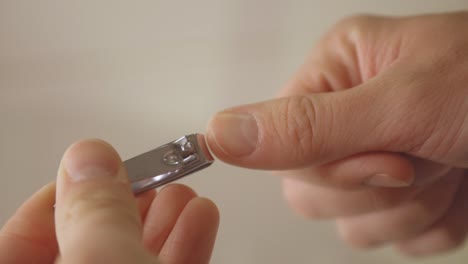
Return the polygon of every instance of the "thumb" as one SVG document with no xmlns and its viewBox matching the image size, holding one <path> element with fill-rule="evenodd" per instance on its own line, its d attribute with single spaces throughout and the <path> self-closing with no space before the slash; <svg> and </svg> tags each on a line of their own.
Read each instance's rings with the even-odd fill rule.
<svg viewBox="0 0 468 264">
<path fill-rule="evenodd" d="M 137 206 L 129 185 L 126 171 L 116 151 L 109 145 L 101 141 L 89 140 L 76 143 L 66 151 L 60 165 L 57 182 L 57 201 L 55 215 L 56 231 L 60 252 L 60 263 L 149 263 L 149 256 L 142 247 L 142 226 Z"/>
<path fill-rule="evenodd" d="M 291 169 L 307 165 L 335 160 L 357 153 L 370 151 L 382 145 L 381 133 L 377 129 L 386 127 L 382 125 L 384 113 L 382 105 L 375 89 L 368 87 L 357 87 L 352 89 L 337 92 L 313 94 L 281 98 L 232 108 L 216 114 L 209 123 L 207 134 L 208 144 L 215 155 L 226 162 L 240 166 L 262 169 Z"/>
</svg>

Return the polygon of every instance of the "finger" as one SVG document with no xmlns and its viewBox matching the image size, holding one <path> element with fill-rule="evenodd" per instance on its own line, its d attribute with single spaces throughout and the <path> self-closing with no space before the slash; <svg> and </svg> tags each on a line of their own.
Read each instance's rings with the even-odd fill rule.
<svg viewBox="0 0 468 264">
<path fill-rule="evenodd" d="M 468 222 L 468 180 L 465 174 L 459 188 L 453 204 L 443 218 L 442 218 L 425 232 L 419 235 L 409 239 L 407 239 L 398 243 L 398 248 L 403 252 L 409 255 L 416 256 L 425 256 L 453 250 L 462 246 L 466 239 L 468 232 L 468 227 L 466 223 Z"/>
<path fill-rule="evenodd" d="M 177 220 L 189 201 L 196 197 L 195 192 L 188 187 L 178 184 L 172 184 L 174 185 L 169 185 L 163 188 L 151 205 L 144 223 L 143 238 L 144 245 L 155 255 L 159 255 L 161 249 L 168 237 L 177 221 Z"/>
<path fill-rule="evenodd" d="M 98 140 L 89 140 L 76 143 L 67 150 L 60 165 L 57 181 L 57 204 L 55 213 L 56 231 L 61 257 L 61 263 L 147 263 L 149 256 L 144 250 L 141 241 L 141 221 L 136 202 L 128 182 L 126 171 L 117 153 L 110 145 Z"/>
<path fill-rule="evenodd" d="M 219 223 L 219 214 L 216 205 L 209 200 L 204 198 L 194 198 L 185 207 L 172 231 L 160 252 L 160 258 L 162 263 L 184 264 L 205 264 L 209 263 L 214 244 Z"/>
<path fill-rule="evenodd" d="M 152 189 L 154 190 L 149 190 L 140 194 L 136 196 L 137 201 L 137 205 L 139 210 L 142 223 L 144 223 L 148 212 L 151 205 L 156 196 L 156 190 Z"/>
<path fill-rule="evenodd" d="M 320 93 L 337 91 L 342 90 L 356 86 L 362 83 L 362 79 L 359 68 L 356 62 L 356 56 L 353 41 L 343 33 L 333 33 L 324 37 L 312 51 L 304 63 L 289 81 L 277 94 L 278 97 L 287 97 L 295 95 L 300 95 L 310 93 Z"/>
<path fill-rule="evenodd" d="M 388 152 L 372 152 L 368 153 L 359 154 L 318 166 L 311 166 L 297 170 L 281 171 L 275 173 L 285 177 L 290 177 L 294 179 L 301 180 L 305 183 L 310 184 L 319 184 L 319 185 L 345 189 L 356 189 L 364 187 L 406 187 L 412 184 L 419 185 L 428 185 L 436 181 L 448 173 L 452 167 L 426 160 L 406 155 Z"/>
<path fill-rule="evenodd" d="M 319 166 L 313 166 L 297 170 L 287 171 L 280 171 L 276 174 L 302 181 L 306 184 L 317 184 L 336 188 L 347 189 L 355 189 L 371 187 L 405 187 L 411 185 L 415 177 L 415 171 L 411 162 L 405 157 L 401 155 L 387 152 L 373 152 L 369 153 L 359 154 Z"/>
<path fill-rule="evenodd" d="M 353 40 L 348 37 L 345 32 L 332 32 L 323 38 L 313 50 L 304 63 L 283 88 L 277 94 L 278 97 L 285 97 L 310 93 L 320 93 L 338 91 L 350 88 L 361 84 L 363 81 L 358 64 L 356 60 L 356 55 Z"/>
<path fill-rule="evenodd" d="M 386 102 L 377 102 L 375 89 L 351 89 L 339 92 L 289 97 L 228 109 L 217 114 L 211 120 L 207 133 L 208 144 L 216 156 L 226 162 L 241 166 L 254 168 L 279 170 L 284 169 L 292 169 L 336 160 L 355 154 L 377 150 L 386 151 L 386 145 L 382 138 L 381 132 L 375 130 L 384 126 L 382 116 L 386 116 L 379 111 Z"/>
<path fill-rule="evenodd" d="M 54 216 L 55 190 L 55 183 L 50 183 L 42 188 L 24 203 L 16 212 L 0 231 L 0 263 L 53 263 L 58 253 L 58 248 L 55 235 Z"/>
<path fill-rule="evenodd" d="M 287 202 L 294 211 L 307 218 L 330 218 L 356 216 L 371 212 L 380 211 L 395 207 L 415 197 L 425 187 L 413 186 L 401 188 L 367 188 L 355 190 L 346 190 L 327 187 L 310 184 L 305 184 L 301 181 L 289 178 L 283 178 L 283 193 Z"/>
<path fill-rule="evenodd" d="M 426 188 L 412 200 L 391 209 L 355 217 L 345 218 L 337 220 L 338 231 L 343 240 L 353 246 L 360 248 L 368 248 L 382 245 L 388 242 L 409 238 L 421 233 L 442 217 L 450 206 L 453 200 L 461 178 L 461 174 L 459 170 L 455 170 L 442 179 L 434 183 Z"/>
<path fill-rule="evenodd" d="M 399 53 L 401 29 L 400 20 L 389 17 L 362 15 L 358 15 L 343 19 L 333 26 L 320 40 L 297 72 L 284 88 L 280 91 L 279 96 L 284 97 L 312 93 L 332 92 L 354 87 L 372 78 L 379 73 L 384 71 L 399 57 Z M 374 43 L 369 43 L 369 39 L 373 39 Z M 376 41 L 385 41 L 380 43 Z"/>
</svg>

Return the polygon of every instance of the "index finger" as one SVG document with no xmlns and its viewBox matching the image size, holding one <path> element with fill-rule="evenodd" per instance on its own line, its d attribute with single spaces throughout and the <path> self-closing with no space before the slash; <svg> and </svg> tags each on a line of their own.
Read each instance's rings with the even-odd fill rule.
<svg viewBox="0 0 468 264">
<path fill-rule="evenodd" d="M 55 183 L 53 182 L 43 187 L 22 205 L 13 216 L 5 225 L 0 232 L 0 263 L 53 263 L 58 253 L 58 248 L 55 235 L 54 214 L 55 192 Z"/>
</svg>

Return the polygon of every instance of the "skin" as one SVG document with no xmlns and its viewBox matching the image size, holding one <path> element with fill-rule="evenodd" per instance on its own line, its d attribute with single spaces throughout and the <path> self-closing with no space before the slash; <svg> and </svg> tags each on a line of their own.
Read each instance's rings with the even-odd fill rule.
<svg viewBox="0 0 468 264">
<path fill-rule="evenodd" d="M 285 197 L 293 209 L 305 217 L 335 219 L 342 238 L 354 246 L 367 248 L 387 244 L 393 244 L 409 255 L 422 256 L 451 250 L 462 245 L 468 232 L 468 180 L 466 170 L 468 166 L 467 90 L 468 76 L 468 35 L 462 33 L 468 26 L 468 12 L 400 18 L 357 16 L 341 21 L 320 41 L 299 71 L 279 93 L 279 99 L 228 109 L 214 116 L 207 130 L 208 143 L 216 156 L 228 163 L 249 168 L 276 170 L 282 178 Z M 0 232 L 0 263 L 160 263 L 208 263 L 215 239 L 219 216 L 215 205 L 207 199 L 197 197 L 193 191 L 183 185 L 169 185 L 159 193 L 149 192 L 135 199 L 130 190 L 120 158 L 108 144 L 98 141 L 84 141 L 73 145 L 65 154 L 59 170 L 57 182 L 45 186 L 22 205 Z M 107 167 L 107 172 L 88 170 L 88 177 L 75 177 L 71 171 L 86 163 Z"/>
<path fill-rule="evenodd" d="M 276 99 L 227 109 L 216 114 L 209 123 L 207 134 L 209 146 L 219 159 L 237 166 L 275 171 L 282 179 L 285 198 L 296 212 L 308 218 L 332 219 L 336 221 L 340 236 L 351 245 L 360 248 L 370 248 L 383 245 L 396 245 L 402 252 L 415 256 L 424 256 L 452 250 L 462 245 L 468 232 L 468 180 L 466 169 L 468 165 L 468 33 L 468 12 L 405 17 L 354 16 L 339 22 L 317 44 L 303 65 L 284 88 L 280 90 Z"/>
<path fill-rule="evenodd" d="M 177 184 L 167 186 L 158 193 L 150 191 L 135 198 L 128 183 L 126 171 L 116 151 L 107 143 L 96 140 L 85 140 L 72 145 L 65 153 L 60 166 L 56 183 L 47 184 L 22 205 L 0 231 L 0 263 L 158 263 L 185 264 L 208 263 L 212 252 L 218 226 L 219 216 L 216 206 L 209 199 L 198 197 L 194 191 L 185 186 Z"/>
</svg>

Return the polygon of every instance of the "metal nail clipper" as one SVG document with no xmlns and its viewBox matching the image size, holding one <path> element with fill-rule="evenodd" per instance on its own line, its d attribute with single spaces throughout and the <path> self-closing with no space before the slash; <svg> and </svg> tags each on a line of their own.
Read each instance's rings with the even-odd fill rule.
<svg viewBox="0 0 468 264">
<path fill-rule="evenodd" d="M 180 138 L 174 141 L 142 154 L 125 161 L 124 164 L 127 169 L 130 182 L 134 193 L 140 193 L 168 183 L 207 167 L 212 164 L 214 160 L 207 147 L 203 134 L 192 134 Z"/>
</svg>

